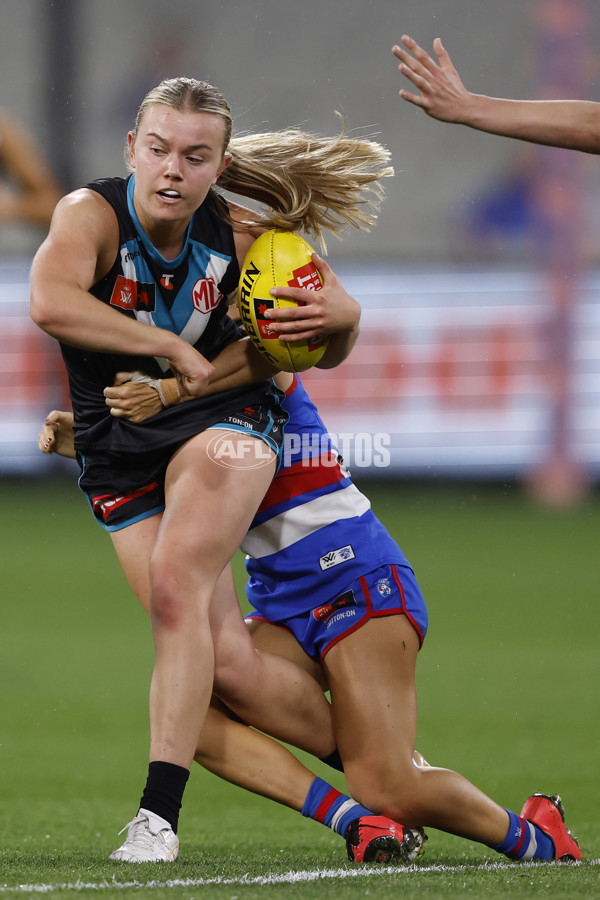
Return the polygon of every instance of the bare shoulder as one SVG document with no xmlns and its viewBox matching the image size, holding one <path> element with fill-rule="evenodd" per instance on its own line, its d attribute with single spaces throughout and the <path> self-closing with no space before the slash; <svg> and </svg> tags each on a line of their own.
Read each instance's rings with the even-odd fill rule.
<svg viewBox="0 0 600 900">
<path fill-rule="evenodd" d="M 94 281 L 109 272 L 118 251 L 119 231 L 116 215 L 110 204 L 96 192 L 87 188 L 81 188 L 69 193 L 60 199 L 54 212 L 48 236 L 36 254 L 37 264 L 51 260 L 64 266 L 69 259 L 69 267 L 73 266 L 77 269 L 76 260 L 85 265 L 88 272 L 92 267 Z"/>
<path fill-rule="evenodd" d="M 90 226 L 95 225 L 100 228 L 104 225 L 110 225 L 114 227 L 117 223 L 116 215 L 110 204 L 97 192 L 89 188 L 81 188 L 71 192 L 63 197 L 57 206 L 57 222 L 74 221 L 87 222 Z"/>
</svg>

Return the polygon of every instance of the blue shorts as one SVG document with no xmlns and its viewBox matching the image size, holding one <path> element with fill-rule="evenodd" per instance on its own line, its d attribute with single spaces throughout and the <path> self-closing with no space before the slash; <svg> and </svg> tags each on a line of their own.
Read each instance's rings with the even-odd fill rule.
<svg viewBox="0 0 600 900">
<path fill-rule="evenodd" d="M 289 629 L 305 652 L 313 659 L 323 659 L 332 646 L 373 618 L 398 614 L 407 616 L 416 631 L 421 645 L 426 635 L 428 624 L 428 617 L 426 604 L 411 567 L 392 564 L 380 567 L 355 580 L 347 589 L 330 602 L 305 613 L 271 623 Z M 269 621 L 257 611 L 247 614 L 246 619 L 262 621 Z"/>
<path fill-rule="evenodd" d="M 96 454 L 78 454 L 78 460 L 82 471 L 78 485 L 86 495 L 96 519 L 107 531 L 116 531 L 163 511 L 165 507 L 164 483 L 167 468 L 173 455 L 181 443 L 172 446 L 136 455 L 112 454 L 104 452 Z M 257 404 L 251 408 L 246 408 L 233 415 L 224 416 L 222 420 L 204 429 L 227 429 L 246 433 L 250 439 L 258 438 L 279 457 L 283 446 L 283 428 L 287 415 L 274 414 L 272 410 Z M 268 463 L 272 458 L 266 448 L 264 453 L 256 453 L 248 458 L 248 464 L 251 468 Z M 221 447 L 221 464 L 226 464 L 226 448 Z"/>
</svg>

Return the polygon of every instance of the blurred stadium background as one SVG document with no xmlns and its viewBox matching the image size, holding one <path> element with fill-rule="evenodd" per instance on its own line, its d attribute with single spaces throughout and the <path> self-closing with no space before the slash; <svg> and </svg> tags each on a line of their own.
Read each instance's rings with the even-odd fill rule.
<svg viewBox="0 0 600 900">
<path fill-rule="evenodd" d="M 166 75 L 186 73 L 217 83 L 231 103 L 237 131 L 275 129 L 299 123 L 325 134 L 339 129 L 336 109 L 345 115 L 349 130 L 376 136 L 391 149 L 396 175 L 389 182 L 379 221 L 370 234 L 349 234 L 343 242 L 330 240 L 330 262 L 364 306 L 363 335 L 354 356 L 335 373 L 310 373 L 306 379 L 333 433 L 343 435 L 352 467 L 364 475 L 407 477 L 518 478 L 536 486 L 540 496 L 560 503 L 576 499 L 600 474 L 600 161 L 583 155 L 534 147 L 434 122 L 396 96 L 402 81 L 389 48 L 406 31 L 429 49 L 435 35 L 441 35 L 469 89 L 512 97 L 571 96 L 597 98 L 600 9 L 592 0 L 508 0 L 498 5 L 463 0 L 368 0 L 349 9 L 344 2 L 289 4 L 276 0 L 214 4 L 173 0 L 167 8 L 156 0 L 22 0 L 3 4 L 0 37 L 1 106 L 23 118 L 67 191 L 98 176 L 123 173 L 123 141 L 145 90 Z M 61 469 L 38 455 L 34 439 L 45 411 L 68 403 L 56 346 L 28 322 L 28 272 L 32 254 L 43 235 L 23 228 L 0 229 L 0 474 L 4 477 Z M 364 435 L 385 435 L 386 454 L 377 455 Z"/>
</svg>

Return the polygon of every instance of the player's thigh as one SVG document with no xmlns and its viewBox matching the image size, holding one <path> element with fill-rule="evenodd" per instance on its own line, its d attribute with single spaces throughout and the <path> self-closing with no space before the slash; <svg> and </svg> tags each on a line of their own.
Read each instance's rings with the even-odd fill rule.
<svg viewBox="0 0 600 900">
<path fill-rule="evenodd" d="M 159 513 L 131 524 L 124 528 L 110 532 L 114 548 L 128 582 L 133 591 L 145 609 L 149 613 L 150 603 L 150 591 L 149 568 L 151 553 L 155 543 L 163 513 Z"/>
<path fill-rule="evenodd" d="M 169 464 L 165 481 L 166 506 L 157 545 L 158 556 L 175 564 L 186 563 L 205 572 L 213 572 L 215 580 L 238 548 L 273 477 L 275 470 L 275 454 L 270 450 L 265 450 L 272 457 L 268 463 L 257 468 L 248 468 L 244 452 L 248 439 L 247 433 L 227 432 L 233 449 L 225 466 L 211 457 L 208 445 L 218 432 L 213 430 L 195 436 L 179 449 Z M 234 449 L 239 442 L 240 450 L 237 456 Z"/>
<path fill-rule="evenodd" d="M 411 764 L 416 738 L 417 706 L 415 679 L 416 660 L 420 644 L 418 635 L 407 617 L 401 613 L 373 618 L 333 646 L 326 655 L 323 663 L 331 694 L 333 719 L 337 742 L 345 767 L 372 765 L 381 766 L 383 759 L 395 759 L 400 766 Z"/>
<path fill-rule="evenodd" d="M 327 690 L 327 685 L 322 666 L 311 658 L 302 648 L 294 636 L 287 628 L 275 625 L 263 619 L 247 618 L 246 627 L 251 635 L 254 646 L 260 651 L 271 653 L 295 663 L 306 671 L 322 686 L 323 690 Z"/>
</svg>

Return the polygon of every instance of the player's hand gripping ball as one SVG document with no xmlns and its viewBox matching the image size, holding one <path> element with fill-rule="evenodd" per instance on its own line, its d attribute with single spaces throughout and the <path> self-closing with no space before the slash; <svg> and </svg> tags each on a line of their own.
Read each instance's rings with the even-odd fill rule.
<svg viewBox="0 0 600 900">
<path fill-rule="evenodd" d="M 253 242 L 245 258 L 238 289 L 238 307 L 243 325 L 255 346 L 268 361 L 279 369 L 288 372 L 300 372 L 310 368 L 320 361 L 330 341 L 328 336 L 290 342 L 280 340 L 277 334 L 271 330 L 269 321 L 264 314 L 268 309 L 296 307 L 302 304 L 285 297 L 273 297 L 270 293 L 271 288 L 290 286 L 319 291 L 322 286 L 321 278 L 312 260 L 313 249 L 304 239 L 294 233 L 274 229 L 266 232 Z"/>
</svg>

